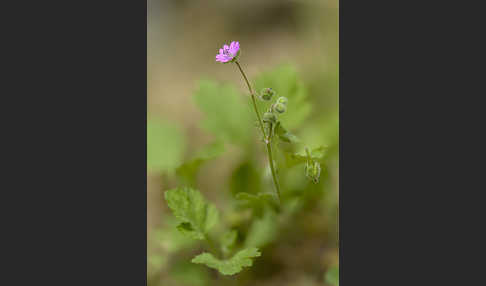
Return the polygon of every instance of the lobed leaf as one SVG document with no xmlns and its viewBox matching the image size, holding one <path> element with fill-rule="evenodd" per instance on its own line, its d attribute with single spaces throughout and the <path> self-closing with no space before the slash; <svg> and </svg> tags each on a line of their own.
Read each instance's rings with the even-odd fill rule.
<svg viewBox="0 0 486 286">
<path fill-rule="evenodd" d="M 304 163 L 308 160 L 308 158 L 307 154 L 303 153 L 293 153 L 285 152 L 284 154 L 287 167 L 291 167 Z M 315 161 L 321 161 L 324 157 L 326 151 L 326 147 L 322 146 L 316 148 L 311 150 L 311 159 Z"/>
<path fill-rule="evenodd" d="M 211 204 L 207 203 L 200 192 L 191 188 L 184 187 L 165 191 L 165 198 L 169 207 L 177 219 L 181 222 L 177 227 L 179 231 L 189 237 L 200 240 L 205 238 L 208 232 L 219 220 L 219 214 L 216 208 Z"/>
<path fill-rule="evenodd" d="M 253 258 L 258 257 L 261 255 L 257 248 L 254 247 L 250 248 L 246 248 L 242 250 L 235 254 L 232 258 L 225 260 L 221 260 L 215 257 L 210 253 L 206 252 L 198 255 L 192 259 L 192 263 L 203 264 L 209 267 L 218 270 L 221 274 L 226 275 L 233 275 L 240 272 L 244 267 L 248 267 L 252 266 L 253 262 Z"/>
<path fill-rule="evenodd" d="M 278 203 L 276 199 L 274 194 L 270 193 L 266 193 L 252 194 L 244 192 L 239 192 L 241 193 L 236 194 L 235 198 L 239 201 L 239 206 L 247 208 L 252 208 L 258 217 L 262 215 L 267 206 L 270 206 L 274 208 L 278 208 Z"/>
</svg>

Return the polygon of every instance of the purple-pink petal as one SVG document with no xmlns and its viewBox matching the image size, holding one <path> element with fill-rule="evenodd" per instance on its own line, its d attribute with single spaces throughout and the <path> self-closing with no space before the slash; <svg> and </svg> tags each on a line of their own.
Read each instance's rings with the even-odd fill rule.
<svg viewBox="0 0 486 286">
<path fill-rule="evenodd" d="M 229 52 L 233 55 L 236 56 L 239 49 L 239 43 L 237 42 L 232 42 L 230 48 Z"/>
<path fill-rule="evenodd" d="M 216 61 L 223 62 L 227 62 L 231 60 L 231 58 L 226 57 L 228 56 L 218 54 L 217 56 L 216 54 Z"/>
</svg>

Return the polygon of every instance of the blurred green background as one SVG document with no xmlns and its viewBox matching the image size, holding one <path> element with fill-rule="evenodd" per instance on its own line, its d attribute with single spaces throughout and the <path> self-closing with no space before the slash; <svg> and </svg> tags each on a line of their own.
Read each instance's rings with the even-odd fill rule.
<svg viewBox="0 0 486 286">
<path fill-rule="evenodd" d="M 147 228 L 148 286 L 170 285 L 337 285 L 338 243 L 339 107 L 338 0 L 314 1 L 244 0 L 238 1 L 148 0 L 148 107 L 148 152 Z M 289 167 L 285 162 L 283 154 L 277 154 L 284 207 L 284 211 L 275 218 L 272 212 L 243 209 L 236 207 L 235 196 L 238 192 L 256 193 L 274 190 L 267 170 L 264 146 L 259 139 L 245 84 L 235 65 L 216 63 L 215 56 L 221 45 L 239 40 L 241 48 L 240 62 L 256 90 L 262 87 L 273 87 L 278 95 L 289 97 L 288 111 L 281 118 L 286 127 L 306 144 L 293 147 L 295 152 L 302 152 L 304 146 L 325 148 L 320 182 L 314 185 L 305 178 L 303 165 Z M 187 184 L 196 188 L 224 214 L 224 223 L 239 229 L 241 243 L 258 246 L 262 253 L 253 266 L 234 276 L 222 277 L 205 266 L 190 263 L 191 257 L 202 252 L 203 246 L 180 235 L 163 196 L 164 190 Z"/>
</svg>

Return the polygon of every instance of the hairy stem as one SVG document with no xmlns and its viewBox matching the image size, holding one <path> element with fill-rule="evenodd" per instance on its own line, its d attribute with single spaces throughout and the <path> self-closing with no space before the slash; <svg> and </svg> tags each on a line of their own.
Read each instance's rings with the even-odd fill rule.
<svg viewBox="0 0 486 286">
<path fill-rule="evenodd" d="M 235 62 L 239 69 L 248 87 L 255 112 L 257 116 L 260 128 L 263 135 L 266 146 L 269 163 L 271 171 L 274 184 L 276 189 L 278 201 L 280 202 L 280 188 L 277 177 L 274 165 L 271 144 L 270 139 L 270 135 L 267 136 L 265 133 L 265 129 L 259 112 L 257 106 L 255 97 L 256 97 L 247 78 L 238 61 Z"/>
</svg>

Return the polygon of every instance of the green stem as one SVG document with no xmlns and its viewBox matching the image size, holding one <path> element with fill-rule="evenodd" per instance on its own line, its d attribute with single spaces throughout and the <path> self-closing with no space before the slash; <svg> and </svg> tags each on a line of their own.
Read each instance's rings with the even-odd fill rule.
<svg viewBox="0 0 486 286">
<path fill-rule="evenodd" d="M 235 62 L 244 78 L 249 90 L 254 109 L 257 116 L 260 128 L 263 135 L 266 146 L 269 163 L 271 171 L 274 184 L 276 189 L 278 201 L 280 202 L 280 187 L 277 178 L 275 168 L 273 162 L 272 150 L 271 145 L 270 138 L 265 133 L 265 129 L 257 107 L 255 95 L 247 78 L 238 61 Z"/>
<path fill-rule="evenodd" d="M 308 147 L 305 147 L 305 149 L 307 156 L 309 162 L 311 159 L 311 155 L 309 151 Z"/>
</svg>

